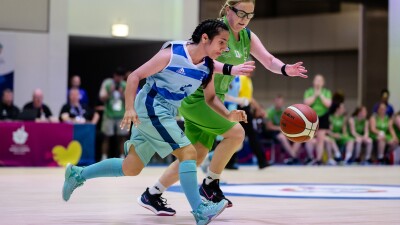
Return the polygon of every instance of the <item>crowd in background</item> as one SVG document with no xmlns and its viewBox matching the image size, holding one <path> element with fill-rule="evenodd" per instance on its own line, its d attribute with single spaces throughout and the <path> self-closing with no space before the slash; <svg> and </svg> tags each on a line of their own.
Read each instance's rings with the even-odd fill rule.
<svg viewBox="0 0 400 225">
<path fill-rule="evenodd" d="M 390 92 L 386 89 L 381 90 L 381 100 L 374 105 L 370 112 L 365 106 L 358 106 L 352 113 L 348 112 L 345 106 L 345 93 L 337 92 L 333 93 L 324 86 L 324 76 L 316 75 L 313 81 L 313 86 L 304 92 L 304 102 L 315 110 L 319 118 L 319 128 L 315 138 L 305 143 L 294 143 L 288 140 L 282 133 L 280 129 L 280 118 L 286 106 L 284 95 L 277 95 L 270 107 L 264 108 L 253 96 L 253 89 L 250 77 L 240 76 L 233 80 L 225 100 L 225 105 L 229 110 L 242 109 L 248 114 L 248 123 L 242 123 L 247 136 L 246 141 L 258 164 L 264 166 L 268 164 L 265 151 L 270 151 L 262 144 L 273 142 L 275 154 L 283 155 L 284 160 L 275 162 L 291 165 L 304 164 L 311 165 L 364 164 L 398 164 L 400 149 L 399 145 L 400 133 L 400 111 L 396 113 L 389 101 Z M 115 71 L 113 76 L 104 80 L 99 90 L 99 100 L 90 100 L 86 91 L 81 86 L 81 78 L 78 74 L 71 77 L 65 103 L 62 107 L 58 116 L 54 115 L 48 106 L 44 102 L 44 94 L 40 88 L 33 91 L 32 100 L 28 102 L 20 109 L 13 104 L 13 92 L 9 88 L 3 91 L 0 104 L 0 120 L 6 121 L 19 120 L 33 120 L 37 122 L 60 122 L 78 124 L 88 123 L 97 125 L 97 148 L 101 150 L 98 160 L 104 160 L 110 156 L 109 149 L 117 148 L 117 156 L 123 157 L 123 143 L 128 137 L 128 133 L 118 128 L 125 111 L 124 95 L 126 84 L 126 79 L 130 72 L 119 67 Z M 227 169 L 238 169 L 238 154 L 235 154 L 227 165 Z M 95 108 L 89 107 L 89 101 L 96 101 Z"/>
</svg>

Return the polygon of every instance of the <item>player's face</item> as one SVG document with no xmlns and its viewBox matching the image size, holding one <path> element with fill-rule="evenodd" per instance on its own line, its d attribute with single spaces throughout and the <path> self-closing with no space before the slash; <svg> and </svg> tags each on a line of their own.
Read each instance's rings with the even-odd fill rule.
<svg viewBox="0 0 400 225">
<path fill-rule="evenodd" d="M 384 104 L 380 104 L 378 110 L 378 114 L 382 116 L 386 114 L 386 105 Z"/>
<path fill-rule="evenodd" d="M 247 26 L 251 19 L 248 17 L 251 17 L 254 12 L 254 4 L 250 2 L 243 2 L 237 4 L 231 8 L 227 7 L 227 17 L 230 26 L 233 31 L 238 32 L 245 28 Z"/>
<path fill-rule="evenodd" d="M 324 81 L 323 77 L 318 75 L 318 76 L 315 77 L 313 83 L 314 87 L 317 88 L 322 88 L 324 85 Z"/>
<path fill-rule="evenodd" d="M 276 98 L 275 100 L 275 104 L 277 108 L 282 108 L 284 104 L 284 102 L 283 98 Z"/>
<path fill-rule="evenodd" d="M 226 51 L 227 46 L 227 42 L 229 38 L 229 32 L 225 30 L 222 30 L 218 35 L 214 36 L 214 38 L 213 39 L 209 41 L 209 43 L 206 48 L 207 48 L 207 54 L 210 58 L 215 59 L 221 55 L 224 51 Z"/>
<path fill-rule="evenodd" d="M 345 112 L 345 108 L 343 103 L 341 104 L 340 105 L 338 109 L 338 111 L 339 115 L 343 115 Z"/>
<path fill-rule="evenodd" d="M 367 111 L 365 107 L 362 107 L 359 113 L 359 117 L 362 118 L 366 118 L 367 114 Z"/>
</svg>

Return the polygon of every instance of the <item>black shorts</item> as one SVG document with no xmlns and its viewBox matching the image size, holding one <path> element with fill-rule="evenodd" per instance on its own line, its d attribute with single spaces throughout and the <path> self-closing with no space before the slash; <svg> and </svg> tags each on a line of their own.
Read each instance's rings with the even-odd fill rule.
<svg viewBox="0 0 400 225">
<path fill-rule="evenodd" d="M 328 112 L 323 115 L 318 117 L 319 119 L 319 129 L 329 129 L 330 127 L 329 114 Z"/>
</svg>

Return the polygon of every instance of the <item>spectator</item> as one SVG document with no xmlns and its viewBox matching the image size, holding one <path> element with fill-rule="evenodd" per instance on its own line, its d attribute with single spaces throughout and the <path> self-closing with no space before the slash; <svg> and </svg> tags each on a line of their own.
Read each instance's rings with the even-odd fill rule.
<svg viewBox="0 0 400 225">
<path fill-rule="evenodd" d="M 348 164 L 351 160 L 354 148 L 354 139 L 348 134 L 347 129 L 347 119 L 345 115 L 345 107 L 343 102 L 338 104 L 336 103 L 331 105 L 330 125 L 329 135 L 334 141 L 332 143 L 336 161 L 340 161 L 340 152 L 338 146 L 340 147 L 345 146 L 345 155 L 344 164 Z M 327 163 L 334 164 L 331 157 Z"/>
<path fill-rule="evenodd" d="M 36 89 L 33 93 L 32 99 L 33 98 L 32 102 L 27 103 L 23 108 L 23 110 L 26 110 L 33 109 L 37 111 L 36 116 L 36 122 L 52 121 L 56 121 L 57 120 L 52 117 L 52 113 L 50 109 L 47 105 L 43 103 L 43 97 L 44 99 L 43 93 L 41 89 Z"/>
<path fill-rule="evenodd" d="M 81 85 L 81 79 L 79 75 L 75 75 L 71 77 L 70 84 L 70 88 L 68 91 L 67 97 L 69 100 L 69 94 L 70 90 L 74 88 L 78 89 L 80 94 L 79 99 L 80 104 L 84 105 L 88 105 L 89 103 L 88 95 L 87 94 L 86 90 L 85 90 L 80 87 Z"/>
<path fill-rule="evenodd" d="M 20 112 L 20 111 L 13 103 L 13 92 L 9 89 L 5 89 L 3 92 L 2 97 L 2 101 L 0 104 L 0 120 L 15 120 L 17 119 Z"/>
<path fill-rule="evenodd" d="M 69 96 L 68 103 L 63 106 L 60 113 L 59 119 L 61 122 L 78 123 L 88 123 L 97 124 L 97 123 L 99 119 L 99 113 L 95 112 L 90 108 L 86 105 L 80 103 L 80 90 L 77 88 L 71 88 L 69 91 Z"/>
<path fill-rule="evenodd" d="M 355 139 L 355 161 L 361 164 L 361 148 L 363 143 L 366 147 L 366 151 L 364 159 L 362 164 L 368 164 L 372 163 L 371 158 L 372 149 L 373 145 L 372 140 L 369 136 L 369 126 L 367 118 L 367 110 L 365 106 L 361 106 L 356 108 L 352 115 L 352 116 L 349 120 L 349 128 L 351 136 Z"/>
<path fill-rule="evenodd" d="M 394 164 L 399 164 L 400 162 L 400 147 L 399 143 L 400 137 L 400 111 L 399 111 L 394 115 L 393 122 L 393 129 L 396 135 L 397 139 L 397 146 L 395 146 L 394 153 Z"/>
<path fill-rule="evenodd" d="M 387 114 L 387 105 L 382 101 L 379 105 L 377 113 L 370 117 L 370 129 L 371 133 L 370 135 L 373 140 L 377 142 L 378 150 L 378 164 L 386 164 L 385 155 L 385 149 L 387 145 L 394 147 L 398 141 L 396 135 L 394 135 L 394 131 L 392 126 L 389 125 L 393 124 L 391 119 Z"/>
<path fill-rule="evenodd" d="M 318 116 L 319 120 L 319 128 L 316 135 L 317 141 L 316 146 L 316 150 L 317 154 L 316 157 L 316 161 L 311 163 L 322 164 L 322 159 L 324 147 L 324 143 L 326 139 L 326 134 L 330 127 L 329 122 L 329 113 L 328 109 L 330 108 L 332 101 L 332 95 L 330 90 L 324 88 L 325 81 L 322 75 L 319 74 L 314 77 L 313 86 L 305 91 L 304 96 L 304 103 L 314 109 Z"/>
<path fill-rule="evenodd" d="M 102 149 L 102 161 L 108 157 L 109 141 L 110 137 L 116 134 L 117 136 L 118 149 L 120 150 L 120 157 L 124 158 L 123 149 L 124 140 L 128 134 L 128 132 L 119 128 L 120 123 L 122 118 L 123 118 L 125 109 L 124 94 L 126 86 L 126 82 L 123 80 L 126 74 L 125 70 L 119 67 L 114 73 L 112 79 L 107 78 L 103 83 L 100 92 L 100 99 L 104 102 L 105 106 L 103 117 L 102 126 L 102 131 L 105 135 L 103 140 Z"/>
<path fill-rule="evenodd" d="M 380 103 L 384 103 L 386 106 L 386 116 L 387 114 L 390 118 L 392 116 L 394 112 L 394 108 L 393 107 L 389 102 L 390 93 L 387 89 L 383 89 L 382 91 L 381 89 L 381 97 L 380 101 L 375 104 L 373 108 L 373 113 L 377 113 Z"/>
<path fill-rule="evenodd" d="M 267 109 L 267 122 L 266 126 L 267 132 L 267 136 L 279 142 L 282 146 L 285 151 L 289 154 L 289 158 L 285 160 L 285 164 L 291 165 L 292 164 L 298 164 L 299 160 L 297 159 L 297 155 L 299 150 L 301 146 L 301 143 L 292 143 L 285 137 L 281 131 L 280 126 L 280 119 L 282 114 L 284 110 L 284 99 L 282 95 L 277 95 L 274 100 L 274 105 Z"/>
</svg>

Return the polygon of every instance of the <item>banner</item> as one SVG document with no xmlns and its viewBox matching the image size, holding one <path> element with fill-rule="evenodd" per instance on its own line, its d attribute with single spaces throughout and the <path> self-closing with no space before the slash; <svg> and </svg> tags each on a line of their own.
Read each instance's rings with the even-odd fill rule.
<svg viewBox="0 0 400 225">
<path fill-rule="evenodd" d="M 91 124 L 76 125 L 60 123 L 45 123 L 23 122 L 0 122 L 0 166 L 64 166 L 68 163 L 83 165 L 88 165 L 95 162 L 95 151 L 94 147 L 95 143 L 95 126 Z"/>
<path fill-rule="evenodd" d="M 3 90 L 8 88 L 9 89 L 13 90 L 14 78 L 14 69 L 15 71 L 14 62 L 14 55 L 15 47 L 14 45 L 15 35 L 11 34 L 8 34 L 0 33 L 0 97 L 2 94 Z"/>
</svg>

